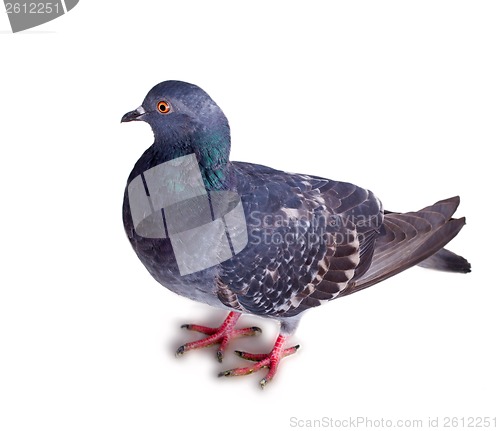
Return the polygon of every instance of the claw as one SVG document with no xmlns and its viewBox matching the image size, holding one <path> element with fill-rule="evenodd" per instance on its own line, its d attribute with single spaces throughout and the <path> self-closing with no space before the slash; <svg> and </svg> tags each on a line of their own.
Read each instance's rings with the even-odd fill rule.
<svg viewBox="0 0 500 431">
<path fill-rule="evenodd" d="M 261 387 L 261 389 L 264 389 L 266 385 L 268 382 L 269 381 L 265 378 L 263 378 L 259 383 Z"/>
<path fill-rule="evenodd" d="M 185 350 L 185 345 L 183 345 L 179 347 L 176 351 L 175 356 L 178 357 L 182 356 Z"/>
</svg>

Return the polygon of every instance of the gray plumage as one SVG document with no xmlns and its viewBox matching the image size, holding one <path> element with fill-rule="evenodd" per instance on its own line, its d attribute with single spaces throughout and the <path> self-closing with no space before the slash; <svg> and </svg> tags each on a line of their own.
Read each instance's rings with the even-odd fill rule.
<svg viewBox="0 0 500 431">
<path fill-rule="evenodd" d="M 137 234 L 132 223 L 127 190 L 124 197 L 123 220 L 128 238 L 141 261 L 158 282 L 178 294 L 217 307 L 276 319 L 282 323 L 282 333 L 289 333 L 294 330 L 303 311 L 369 287 L 415 265 L 454 272 L 469 272 L 468 261 L 442 248 L 464 227 L 465 219 L 451 218 L 459 203 L 459 197 L 444 200 L 418 211 L 408 213 L 386 212 L 378 198 L 370 191 L 352 184 L 308 175 L 293 174 L 254 164 L 229 161 L 230 140 L 228 123 L 223 113 L 204 91 L 193 85 L 175 81 L 168 81 L 153 88 L 147 96 L 140 110 L 125 114 L 123 121 L 142 120 L 150 123 L 155 135 L 155 142 L 140 158 L 131 173 L 128 182 L 148 169 L 166 161 L 189 154 L 196 154 L 207 192 L 225 190 L 236 191 L 241 198 L 247 223 L 249 243 L 242 251 L 224 262 L 193 274 L 181 276 L 175 260 L 169 238 L 159 239 L 144 238 Z M 159 100 L 168 100 L 173 112 L 167 116 L 157 112 L 156 105 Z"/>
</svg>

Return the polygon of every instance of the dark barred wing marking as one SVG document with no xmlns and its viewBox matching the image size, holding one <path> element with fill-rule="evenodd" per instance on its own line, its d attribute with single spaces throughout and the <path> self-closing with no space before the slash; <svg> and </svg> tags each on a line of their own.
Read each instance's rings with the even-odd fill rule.
<svg viewBox="0 0 500 431">
<path fill-rule="evenodd" d="M 228 306 L 266 316 L 285 317 L 294 315 L 337 296 L 364 262 L 371 258 L 375 234 L 383 218 L 379 201 L 370 192 L 351 184 L 332 181 L 316 177 L 286 173 L 261 166 L 235 162 L 235 171 L 238 178 L 238 190 L 244 206 L 248 227 L 249 242 L 246 248 L 233 258 L 221 264 L 217 282 L 219 299 Z"/>
</svg>

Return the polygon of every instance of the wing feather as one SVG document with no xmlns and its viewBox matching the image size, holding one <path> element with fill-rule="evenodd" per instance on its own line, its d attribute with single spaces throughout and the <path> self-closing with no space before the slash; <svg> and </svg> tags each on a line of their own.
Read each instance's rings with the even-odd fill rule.
<svg viewBox="0 0 500 431">
<path fill-rule="evenodd" d="M 341 292 L 340 296 L 344 296 L 371 286 L 423 261 L 439 251 L 458 233 L 465 223 L 465 218 L 455 219 L 451 218 L 459 203 L 458 197 L 442 201 L 416 212 L 406 213 L 387 213 L 384 220 L 384 230 L 376 241 L 371 265 L 365 274 L 352 280 L 348 288 Z"/>
<path fill-rule="evenodd" d="M 235 163 L 235 170 L 239 178 L 237 190 L 241 197 L 248 223 L 249 244 L 242 252 L 220 265 L 218 285 L 220 289 L 219 297 L 227 306 L 237 306 L 252 313 L 278 317 L 289 317 L 334 298 L 348 285 L 362 259 L 368 263 L 374 244 L 375 234 L 380 227 L 383 215 L 380 203 L 372 193 L 355 185 L 304 175 L 286 173 L 255 165 Z M 358 230 L 365 235 L 358 236 Z"/>
</svg>

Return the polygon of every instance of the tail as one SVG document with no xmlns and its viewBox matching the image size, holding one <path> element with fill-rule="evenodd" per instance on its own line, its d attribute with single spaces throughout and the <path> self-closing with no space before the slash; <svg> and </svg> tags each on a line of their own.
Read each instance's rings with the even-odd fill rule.
<svg viewBox="0 0 500 431">
<path fill-rule="evenodd" d="M 382 230 L 374 245 L 374 252 L 370 268 L 358 279 L 352 280 L 348 287 L 341 292 L 338 296 L 345 296 L 373 285 L 416 265 L 439 270 L 465 273 L 470 272 L 470 265 L 466 259 L 443 248 L 450 240 L 454 238 L 465 224 L 465 218 L 455 219 L 451 218 L 458 206 L 460 201 L 458 196 L 435 203 L 435 204 L 416 212 L 404 213 L 386 212 Z"/>
</svg>

